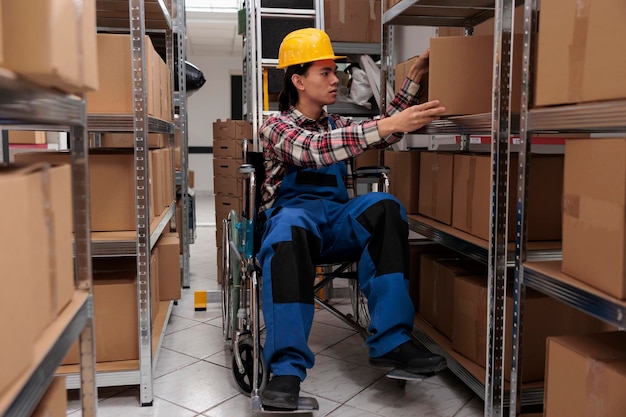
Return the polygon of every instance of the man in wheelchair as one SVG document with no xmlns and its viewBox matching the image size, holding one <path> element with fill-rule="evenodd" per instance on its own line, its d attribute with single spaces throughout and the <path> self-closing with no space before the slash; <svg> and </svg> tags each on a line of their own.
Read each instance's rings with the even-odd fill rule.
<svg viewBox="0 0 626 417">
<path fill-rule="evenodd" d="M 422 77 L 428 70 L 428 50 L 419 58 L 409 71 L 401 89 L 387 108 L 388 116 L 358 123 L 338 115 L 328 115 L 323 106 L 336 103 L 338 83 L 336 58 L 330 40 L 324 31 L 309 28 L 293 31 L 285 37 L 280 46 L 278 67 L 285 70 L 283 89 L 279 97 L 280 114 L 268 118 L 258 130 L 264 153 L 266 178 L 262 186 L 261 224 L 264 220 L 264 230 L 258 256 L 263 278 L 262 304 L 266 330 L 264 358 L 272 377 L 261 395 L 263 407 L 294 411 L 298 406 L 300 383 L 314 363 L 314 355 L 307 344 L 314 313 L 313 287 L 317 264 L 349 259 L 358 260 L 358 283 L 368 302 L 371 317 L 370 334 L 367 339 L 371 365 L 395 367 L 415 374 L 431 374 L 446 368 L 445 358 L 426 351 L 414 344 L 410 337 L 413 328 L 414 308 L 408 294 L 408 230 L 406 210 L 396 198 L 386 193 L 374 192 L 354 197 L 350 159 L 372 148 L 384 148 L 402 139 L 404 132 L 414 131 L 437 119 L 445 110 L 436 100 L 418 105 L 417 97 Z"/>
</svg>

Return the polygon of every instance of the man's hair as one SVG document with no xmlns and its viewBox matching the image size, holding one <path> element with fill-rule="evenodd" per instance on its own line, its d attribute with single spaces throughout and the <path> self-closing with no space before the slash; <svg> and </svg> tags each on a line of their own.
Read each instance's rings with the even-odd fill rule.
<svg viewBox="0 0 626 417">
<path fill-rule="evenodd" d="M 288 110 L 290 106 L 295 106 L 298 100 L 298 91 L 291 81 L 292 75 L 296 74 L 299 75 L 304 75 L 313 64 L 310 62 L 304 64 L 292 65 L 286 69 L 283 81 L 283 88 L 278 97 L 279 103 L 279 110 L 283 112 Z"/>
</svg>

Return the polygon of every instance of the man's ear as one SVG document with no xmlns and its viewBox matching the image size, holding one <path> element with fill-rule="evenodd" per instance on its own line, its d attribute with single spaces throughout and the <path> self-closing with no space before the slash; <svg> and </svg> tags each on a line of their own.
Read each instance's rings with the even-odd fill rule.
<svg viewBox="0 0 626 417">
<path fill-rule="evenodd" d="M 293 74 L 291 78 L 291 80 L 296 89 L 301 90 L 305 89 L 304 88 L 304 84 L 302 78 L 302 76 L 297 74 Z"/>
</svg>

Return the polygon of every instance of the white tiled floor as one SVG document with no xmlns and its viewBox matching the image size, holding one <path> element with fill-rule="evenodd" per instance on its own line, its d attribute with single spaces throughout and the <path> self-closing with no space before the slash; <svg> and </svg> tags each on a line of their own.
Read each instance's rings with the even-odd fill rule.
<svg viewBox="0 0 626 417">
<path fill-rule="evenodd" d="M 238 392 L 230 370 L 231 353 L 222 340 L 221 323 L 221 308 L 219 304 L 209 304 L 207 311 L 195 312 L 193 306 L 193 293 L 197 290 L 219 290 L 216 279 L 214 205 L 212 195 L 198 194 L 196 198 L 198 227 L 196 242 L 190 246 L 190 289 L 183 289 L 183 297 L 173 309 L 159 356 L 154 379 L 154 402 L 152 407 L 139 407 L 139 391 L 137 386 L 103 388 L 99 390 L 98 417 L 124 417 L 147 416 L 170 417 L 242 417 L 255 415 L 250 409 L 249 398 Z M 316 363 L 301 387 L 302 394 L 316 397 L 320 406 L 319 411 L 307 415 L 317 417 L 392 417 L 417 416 L 440 417 L 478 417 L 483 415 L 483 403 L 448 370 L 423 382 L 408 382 L 405 388 L 400 388 L 396 382 L 385 377 L 385 371 L 368 366 L 367 350 L 362 338 L 336 318 L 323 311 L 317 311 L 309 345 L 316 354 Z M 71 391 L 67 415 L 77 417 L 81 415 L 78 391 Z"/>
</svg>

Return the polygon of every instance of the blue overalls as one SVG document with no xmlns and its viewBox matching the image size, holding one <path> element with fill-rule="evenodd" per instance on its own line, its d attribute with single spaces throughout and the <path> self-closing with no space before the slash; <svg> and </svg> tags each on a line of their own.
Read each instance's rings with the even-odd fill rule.
<svg viewBox="0 0 626 417">
<path fill-rule="evenodd" d="M 265 212 L 267 218 L 258 257 L 263 275 L 262 305 L 266 328 L 266 338 L 263 353 L 272 375 L 297 375 L 304 381 L 307 370 L 314 365 L 314 356 L 307 343 L 313 320 L 315 268 L 317 264 L 351 260 L 358 261 L 358 282 L 367 300 L 371 318 L 370 335 L 366 341 L 371 357 L 382 356 L 409 339 L 413 327 L 414 309 L 408 293 L 408 229 L 405 209 L 396 198 L 387 193 L 373 192 L 350 199 L 343 179 L 347 174 L 345 162 L 340 162 L 331 166 L 315 169 L 291 166 L 284 177 L 273 207 Z"/>
</svg>

